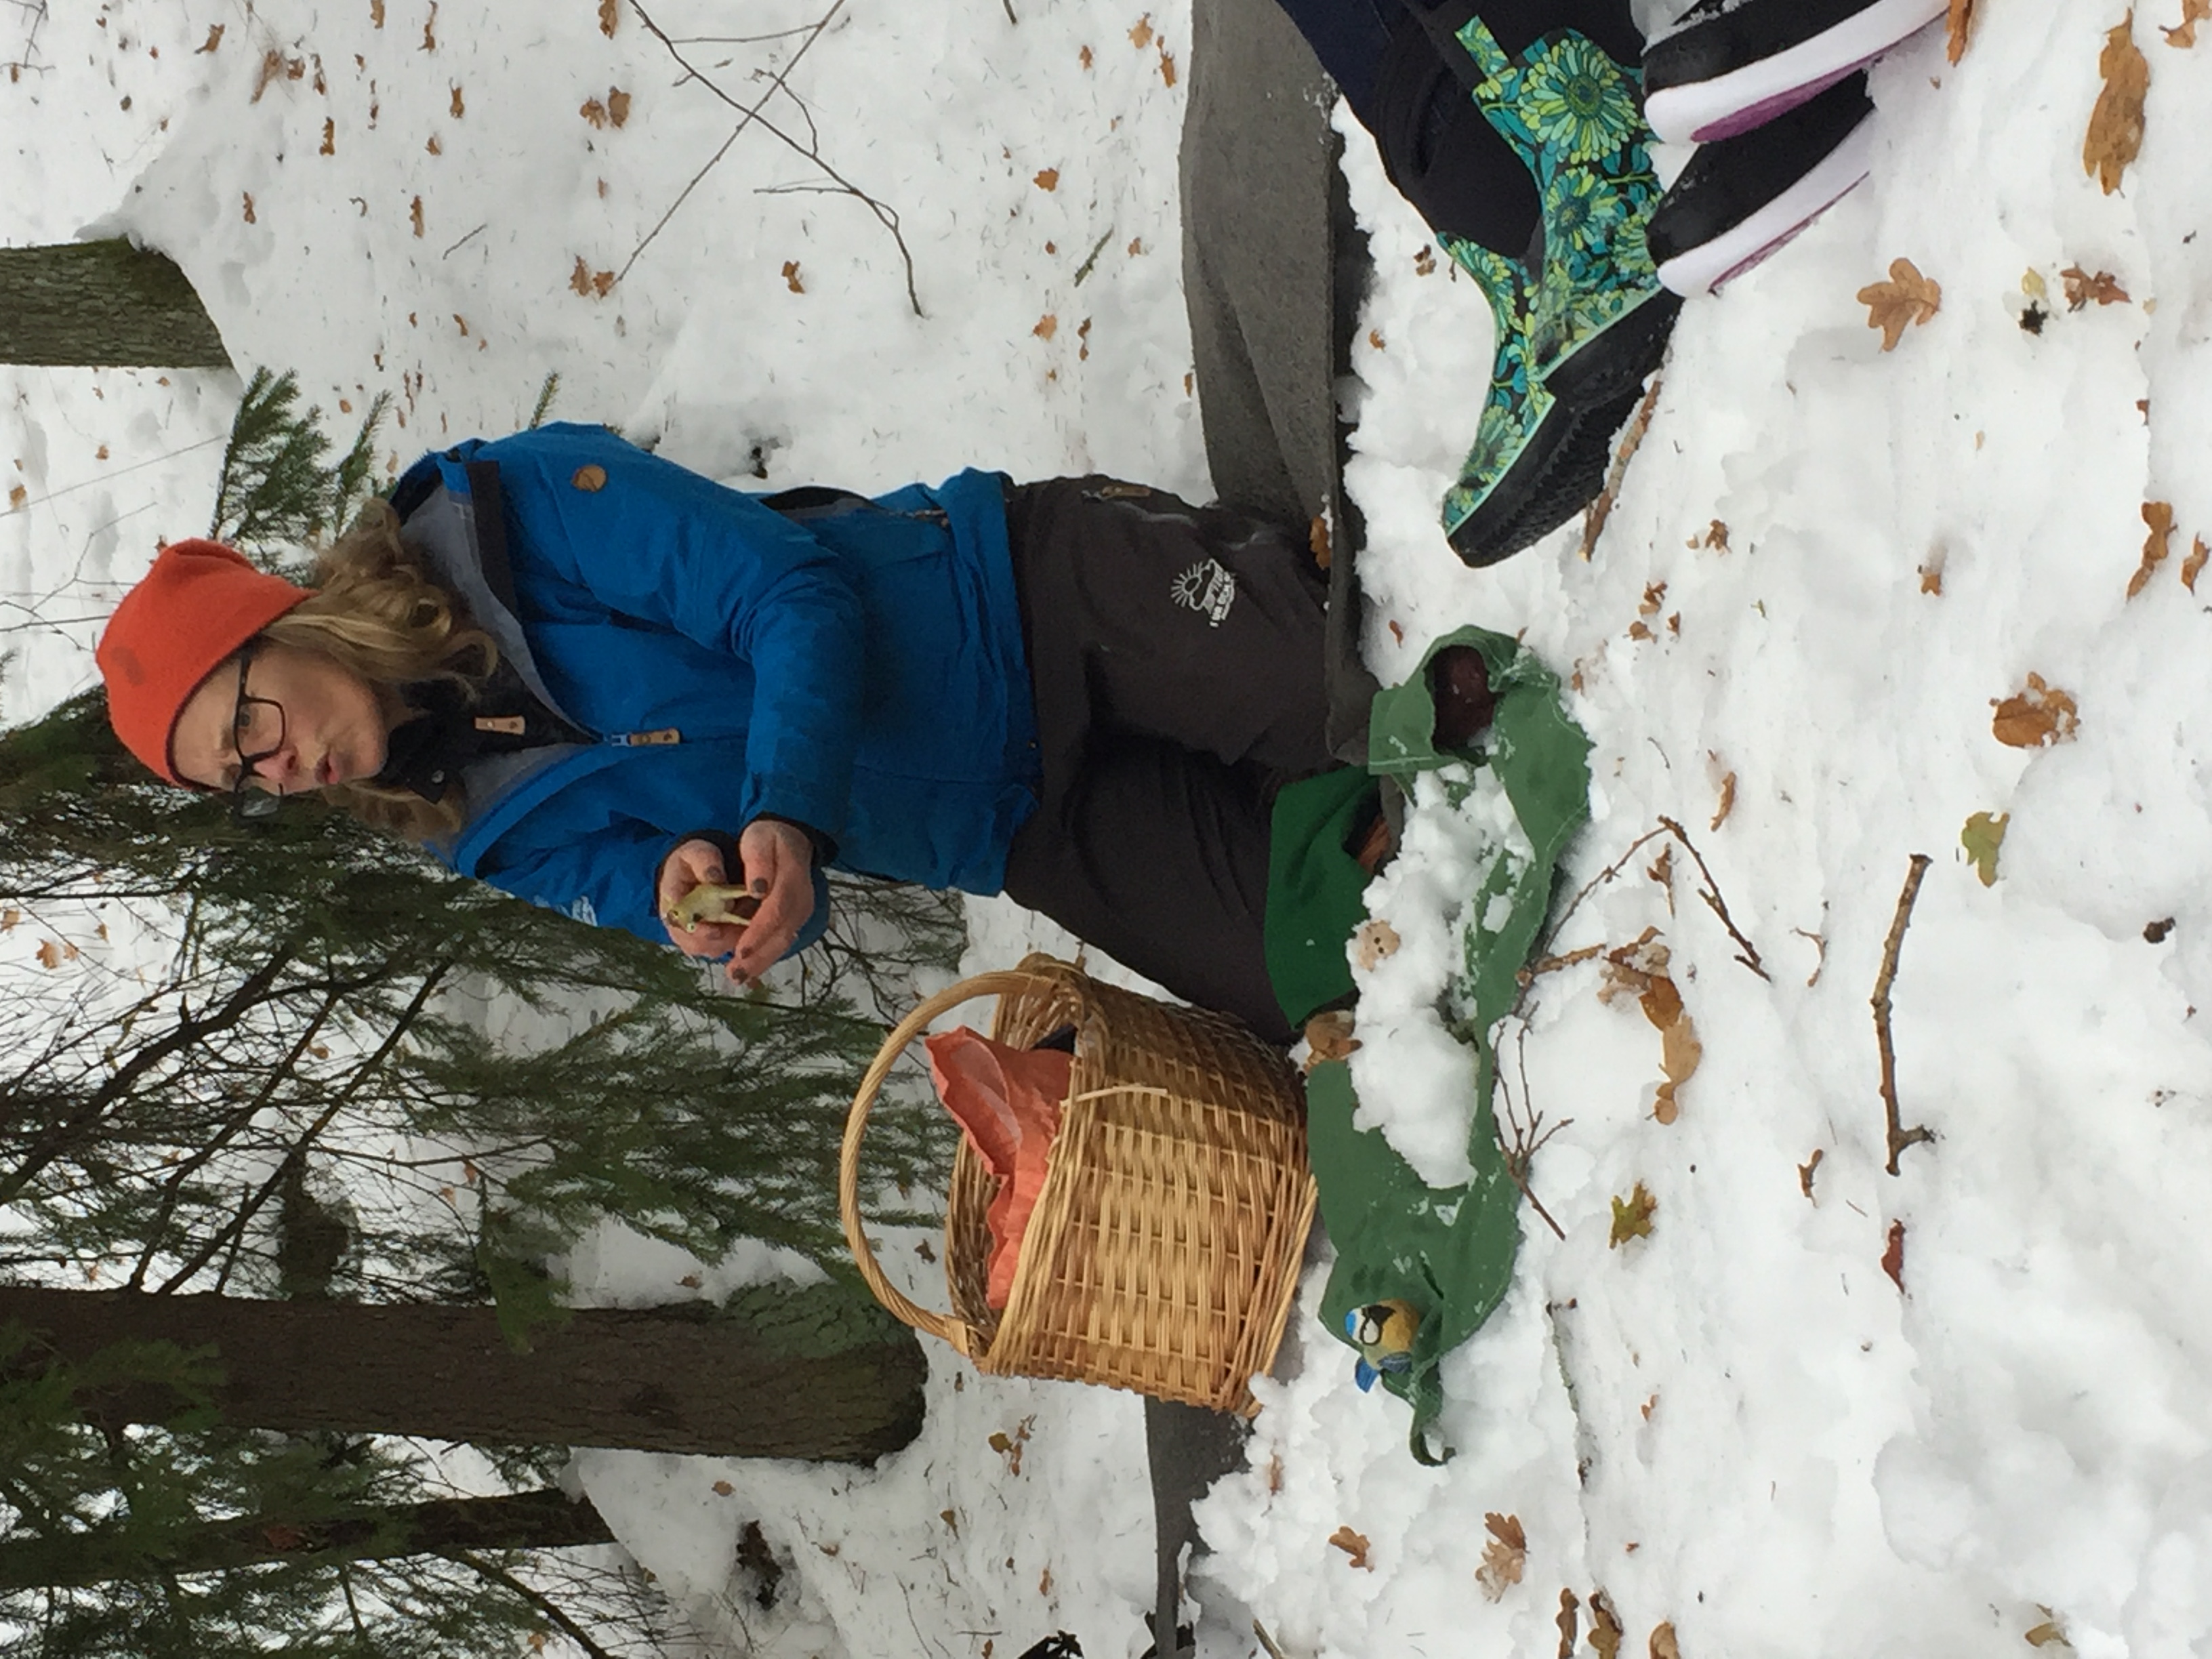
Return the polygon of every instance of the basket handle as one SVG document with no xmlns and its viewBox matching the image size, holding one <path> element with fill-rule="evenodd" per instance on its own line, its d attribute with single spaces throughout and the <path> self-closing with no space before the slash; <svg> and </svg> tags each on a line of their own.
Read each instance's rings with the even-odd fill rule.
<svg viewBox="0 0 2212 1659">
<path fill-rule="evenodd" d="M 839 1200 L 843 1233 L 863 1279 L 879 1303 L 904 1324 L 944 1340 L 964 1356 L 973 1358 L 969 1328 L 960 1319 L 928 1311 L 912 1303 L 888 1282 L 866 1238 L 859 1195 L 860 1148 L 871 1109 L 890 1073 L 908 1045 L 939 1015 L 976 998 L 1024 990 L 1033 983 L 1033 975 L 1018 969 L 984 973 L 959 982 L 925 1000 L 892 1029 L 862 1079 L 849 1111 L 841 1148 L 839 1175 Z"/>
</svg>

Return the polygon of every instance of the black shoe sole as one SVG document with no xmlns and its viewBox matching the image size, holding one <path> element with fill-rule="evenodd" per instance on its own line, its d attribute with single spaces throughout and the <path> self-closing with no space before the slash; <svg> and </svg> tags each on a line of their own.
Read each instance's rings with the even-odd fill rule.
<svg viewBox="0 0 2212 1659">
<path fill-rule="evenodd" d="M 1611 462 L 1613 439 L 1633 415 L 1643 396 L 1640 383 L 1607 404 L 1577 406 L 1559 402 L 1539 426 L 1529 444 L 1476 511 L 1447 537 L 1455 553 L 1469 567 L 1482 568 L 1494 564 L 1539 541 L 1583 508 L 1601 493 Z"/>
<path fill-rule="evenodd" d="M 1544 378 L 1543 386 L 1560 402 L 1586 408 L 1613 402 L 1625 393 L 1636 392 L 1662 359 L 1683 303 L 1680 295 L 1660 290 L 1648 298 L 1633 311 L 1613 324 Z"/>
</svg>

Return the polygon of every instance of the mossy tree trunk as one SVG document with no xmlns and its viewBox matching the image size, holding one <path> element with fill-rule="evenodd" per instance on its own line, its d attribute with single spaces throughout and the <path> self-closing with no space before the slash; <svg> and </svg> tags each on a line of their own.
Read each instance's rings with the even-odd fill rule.
<svg viewBox="0 0 2212 1659">
<path fill-rule="evenodd" d="M 231 1428 L 407 1435 L 442 1441 L 627 1448 L 668 1452 L 866 1462 L 908 1444 L 921 1427 L 926 1364 L 916 1341 L 855 1287 L 833 1283 L 750 1286 L 720 1310 L 699 1303 L 634 1310 L 579 1310 L 534 1332 L 530 1352 L 508 1345 L 492 1308 L 254 1300 L 242 1297 L 0 1286 L 0 1322 L 31 1334 L 9 1369 L 17 1377 L 54 1364 L 80 1365 L 117 1344 L 171 1344 L 189 1352 L 213 1352 L 212 1407 Z M 166 1384 L 133 1382 L 79 1396 L 87 1419 L 106 1425 L 171 1422 L 191 1402 Z"/>
<path fill-rule="evenodd" d="M 447 1499 L 316 1515 L 271 1512 L 214 1522 L 169 1535 L 153 1551 L 125 1536 L 94 1531 L 75 1534 L 12 1537 L 0 1541 L 0 1594 L 38 1588 L 79 1588 L 152 1573 L 167 1577 L 259 1566 L 282 1561 L 331 1563 L 478 1552 L 555 1549 L 612 1542 L 613 1535 L 594 1506 L 557 1490 L 544 1489 L 495 1496 Z"/>
<path fill-rule="evenodd" d="M 137 249 L 120 238 L 99 241 L 0 250 L 0 362 L 32 366 L 228 368 L 232 364 L 220 337 L 190 282 L 172 261 L 158 252 Z"/>
</svg>

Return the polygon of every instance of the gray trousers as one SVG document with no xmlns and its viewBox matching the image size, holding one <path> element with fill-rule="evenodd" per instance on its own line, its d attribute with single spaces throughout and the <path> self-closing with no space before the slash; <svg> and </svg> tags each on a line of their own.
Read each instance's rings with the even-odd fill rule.
<svg viewBox="0 0 2212 1659">
<path fill-rule="evenodd" d="M 1101 477 L 1050 480 L 1008 490 L 1008 524 L 1036 702 L 1042 771 L 1042 806 L 1014 836 L 1005 883 L 1008 893 L 1187 1000 L 1235 1015 L 1274 1042 L 1292 1040 L 1265 970 L 1263 941 L 1272 800 L 1279 784 L 1335 765 L 1325 739 L 1328 708 L 1323 678 L 1327 585 L 1307 547 L 1307 532 L 1220 507 L 1195 507 L 1167 493 Z"/>
</svg>

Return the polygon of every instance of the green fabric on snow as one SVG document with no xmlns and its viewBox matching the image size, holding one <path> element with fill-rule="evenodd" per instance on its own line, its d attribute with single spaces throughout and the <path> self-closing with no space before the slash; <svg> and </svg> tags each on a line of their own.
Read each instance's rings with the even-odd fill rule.
<svg viewBox="0 0 2212 1659">
<path fill-rule="evenodd" d="M 1266 966 L 1278 1001 L 1292 1026 L 1301 1026 L 1313 1013 L 1350 999 L 1353 989 L 1346 951 L 1347 939 L 1366 916 L 1364 896 L 1369 874 L 1345 848 L 1355 828 L 1370 811 L 1379 810 L 1378 785 L 1371 775 L 1347 767 L 1289 784 L 1279 793 L 1272 810 L 1269 872 L 1263 939 Z"/>
<path fill-rule="evenodd" d="M 1370 727 L 1371 769 L 1407 774 L 1469 757 L 1435 750 L 1427 661 L 1447 645 L 1470 645 L 1482 653 L 1498 707 L 1478 763 L 1492 769 L 1530 846 L 1528 857 L 1501 847 L 1475 887 L 1461 972 L 1446 989 L 1444 1013 L 1451 1030 L 1478 1054 L 1468 1155 L 1474 1178 L 1451 1189 L 1431 1188 L 1377 1133 L 1353 1127 L 1357 1103 L 1347 1061 L 1318 1065 L 1307 1076 L 1310 1146 L 1322 1218 L 1339 1257 L 1324 1294 L 1321 1317 L 1334 1336 L 1346 1342 L 1345 1314 L 1370 1303 L 1396 1297 L 1421 1310 L 1409 1371 L 1383 1373 L 1382 1384 L 1413 1405 L 1409 1444 L 1419 1462 L 1436 1462 L 1427 1435 L 1442 1406 L 1439 1362 L 1484 1322 L 1509 1289 L 1519 1236 L 1517 1192 L 1504 1162 L 1491 1103 L 1496 1068 L 1489 1033 L 1516 1000 L 1519 973 L 1540 935 L 1550 903 L 1558 860 L 1588 813 L 1588 739 L 1560 706 L 1557 677 L 1510 637 L 1469 626 L 1438 640 L 1410 681 L 1376 697 Z M 1473 785 L 1447 781 L 1455 805 Z M 1502 897 L 1508 906 L 1497 927 L 1486 927 Z"/>
</svg>

